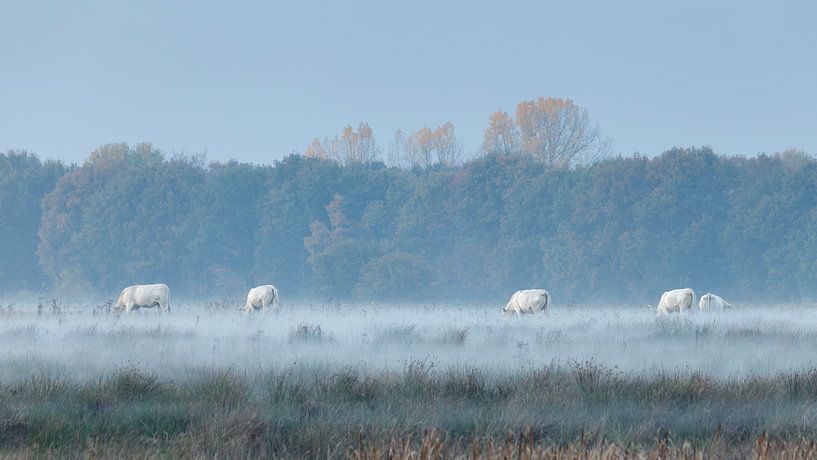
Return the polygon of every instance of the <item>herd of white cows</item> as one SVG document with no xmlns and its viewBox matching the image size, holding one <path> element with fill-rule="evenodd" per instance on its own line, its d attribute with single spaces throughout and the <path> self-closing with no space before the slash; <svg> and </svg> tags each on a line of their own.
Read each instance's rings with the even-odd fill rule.
<svg viewBox="0 0 817 460">
<path fill-rule="evenodd" d="M 160 311 L 170 312 L 170 288 L 165 284 L 153 284 L 149 285 L 133 285 L 122 290 L 113 308 L 115 312 L 130 312 L 137 309 L 158 307 Z M 516 291 L 502 310 L 502 314 L 514 314 L 518 316 L 540 312 L 546 313 L 551 304 L 551 294 L 545 289 L 529 289 Z M 693 309 L 695 302 L 695 293 L 690 287 L 663 292 L 655 312 L 660 316 L 676 312 L 680 314 Z M 257 311 L 280 310 L 278 290 L 274 285 L 263 285 L 250 289 L 243 311 L 248 312 Z M 707 293 L 701 297 L 698 306 L 701 311 L 719 311 L 733 306 L 722 298 L 712 293 Z"/>
<path fill-rule="evenodd" d="M 540 289 L 531 289 L 527 290 L 521 290 L 514 293 L 505 307 L 501 310 L 503 314 L 514 314 L 518 316 L 540 312 L 546 313 L 551 304 L 551 296 L 548 291 Z M 655 310 L 660 317 L 676 312 L 680 314 L 692 310 L 695 304 L 695 291 L 689 288 L 684 288 L 664 292 Z M 720 311 L 733 306 L 718 295 L 707 293 L 701 297 L 697 307 L 702 311 Z"/>
<path fill-rule="evenodd" d="M 129 312 L 143 308 L 149 308 L 158 307 L 161 312 L 170 312 L 170 288 L 165 284 L 153 284 L 149 285 L 135 285 L 124 288 L 121 292 L 113 308 L 114 313 Z M 257 310 L 266 311 L 270 309 L 276 310 L 280 309 L 278 290 L 274 285 L 263 285 L 254 288 L 249 291 L 243 311 L 248 312 Z"/>
<path fill-rule="evenodd" d="M 695 292 L 689 288 L 684 288 L 664 292 L 656 309 L 656 313 L 661 316 L 676 312 L 680 314 L 693 309 L 695 302 Z M 719 296 L 711 293 L 708 293 L 702 296 L 698 304 L 699 310 L 704 311 L 721 311 L 727 308 L 731 308 L 732 305 Z"/>
</svg>

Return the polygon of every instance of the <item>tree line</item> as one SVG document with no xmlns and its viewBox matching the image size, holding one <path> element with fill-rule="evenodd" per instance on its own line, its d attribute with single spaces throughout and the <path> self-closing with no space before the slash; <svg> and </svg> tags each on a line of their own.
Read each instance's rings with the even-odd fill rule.
<svg viewBox="0 0 817 460">
<path fill-rule="evenodd" d="M 68 166 L 19 151 L 0 155 L 0 291 L 53 289 L 113 294 L 127 284 L 165 282 L 180 294 L 203 296 L 237 296 L 256 284 L 275 283 L 286 298 L 422 301 L 500 299 L 519 288 L 542 287 L 553 291 L 555 302 L 655 301 L 663 290 L 684 286 L 746 300 L 813 300 L 817 291 L 817 163 L 799 151 L 751 157 L 720 157 L 707 148 L 675 148 L 651 159 L 637 154 L 557 169 L 531 155 L 496 151 L 458 165 L 406 168 L 388 167 L 381 161 L 343 163 L 293 154 L 269 166 L 237 162 L 206 162 L 197 157 L 167 156 L 150 145 L 112 144 L 96 149 L 82 165 Z"/>
</svg>

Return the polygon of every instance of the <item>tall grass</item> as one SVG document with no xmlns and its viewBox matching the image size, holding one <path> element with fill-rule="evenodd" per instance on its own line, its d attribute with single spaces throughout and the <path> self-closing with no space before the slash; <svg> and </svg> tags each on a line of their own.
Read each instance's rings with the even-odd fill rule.
<svg viewBox="0 0 817 460">
<path fill-rule="evenodd" d="M 465 458 L 637 458 L 774 456 L 785 450 L 796 458 L 811 458 L 817 430 L 817 313 L 757 310 L 734 315 L 701 315 L 691 318 L 657 319 L 647 312 L 580 309 L 518 320 L 489 313 L 436 308 L 406 309 L 307 306 L 275 314 L 238 315 L 234 305 L 180 306 L 172 314 L 109 315 L 104 304 L 83 310 L 64 303 L 10 305 L 3 303 L 0 320 L 0 457 L 142 457 Z"/>
<path fill-rule="evenodd" d="M 658 459 L 748 458 L 767 459 L 817 459 L 817 447 L 813 441 L 803 439 L 784 441 L 771 439 L 763 432 L 754 443 L 747 443 L 731 448 L 723 442 L 718 431 L 705 443 L 696 445 L 689 442 L 676 443 L 667 436 L 659 436 L 654 443 L 644 445 L 622 444 L 607 441 L 603 438 L 590 439 L 584 432 L 576 441 L 564 443 L 552 443 L 538 439 L 530 429 L 519 433 L 510 433 L 504 437 L 489 436 L 467 440 L 462 438 L 453 438 L 433 429 L 416 438 L 411 435 L 391 439 L 387 442 L 371 442 L 361 439 L 357 446 L 346 449 L 345 458 L 352 460 L 377 460 L 384 459 L 427 460 L 443 458 L 460 458 L 500 460 L 581 459 L 589 460 Z"/>
<path fill-rule="evenodd" d="M 817 419 L 813 409 L 817 394 L 816 372 L 738 379 L 717 379 L 694 372 L 649 376 L 631 375 L 590 362 L 556 365 L 511 374 L 486 372 L 477 368 L 451 367 L 440 369 L 425 361 L 408 362 L 404 370 L 369 373 L 351 368 L 341 370 L 285 368 L 254 374 L 229 369 L 196 371 L 179 381 L 166 381 L 151 372 L 127 366 L 99 378 L 83 381 L 64 376 L 37 376 L 0 385 L 0 453 L 63 456 L 109 455 L 119 449 L 138 456 L 246 456 L 386 458 L 389 452 L 402 452 L 397 458 L 433 458 L 477 455 L 481 458 L 551 458 L 555 457 L 622 458 L 638 455 L 655 456 L 663 449 L 669 456 L 712 455 L 716 448 L 745 454 L 757 451 L 757 440 L 766 433 L 770 452 L 784 445 L 806 453 L 817 433 Z"/>
</svg>

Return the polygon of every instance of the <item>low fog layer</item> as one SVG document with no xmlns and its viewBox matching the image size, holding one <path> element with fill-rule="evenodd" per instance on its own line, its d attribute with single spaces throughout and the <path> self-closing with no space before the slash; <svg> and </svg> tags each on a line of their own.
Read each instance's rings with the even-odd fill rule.
<svg viewBox="0 0 817 460">
<path fill-rule="evenodd" d="M 477 368 L 488 374 L 588 361 L 629 374 L 650 373 L 700 372 L 722 378 L 772 374 L 814 367 L 817 360 L 817 307 L 810 305 L 771 305 L 658 319 L 647 307 L 556 307 L 547 315 L 517 317 L 500 315 L 500 306 L 474 305 L 463 306 L 427 305 L 415 306 L 287 304 L 281 313 L 242 314 L 236 309 L 227 309 L 201 303 L 175 304 L 171 315 L 146 310 L 120 315 L 101 312 L 92 305 L 44 306 L 38 314 L 36 305 L 4 304 L 0 318 L 0 339 L 5 346 L 0 362 L 0 379 L 5 381 L 43 375 L 91 378 L 122 367 L 137 367 L 167 378 L 179 378 L 202 369 L 231 369 L 250 373 L 287 370 L 334 370 L 350 367 L 368 372 L 401 371 L 417 360 L 443 372 L 449 369 Z"/>
</svg>

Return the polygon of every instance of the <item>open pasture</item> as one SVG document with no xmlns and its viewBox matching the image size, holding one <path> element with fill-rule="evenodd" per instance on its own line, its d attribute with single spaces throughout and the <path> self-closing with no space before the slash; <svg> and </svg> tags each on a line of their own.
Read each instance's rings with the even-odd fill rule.
<svg viewBox="0 0 817 460">
<path fill-rule="evenodd" d="M 361 305 L 285 304 L 283 312 L 242 315 L 234 305 L 177 301 L 170 315 L 147 310 L 116 316 L 95 303 L 43 305 L 4 302 L 0 318 L 0 450 L 14 455 L 45 454 L 76 456 L 141 452 L 145 456 L 244 456 L 253 455 L 319 457 L 385 452 L 391 443 L 418 450 L 432 428 L 448 455 L 472 455 L 477 445 L 483 455 L 506 442 L 510 431 L 543 451 L 570 445 L 598 449 L 602 440 L 650 453 L 664 444 L 680 455 L 684 441 L 692 450 L 722 448 L 745 454 L 757 450 L 756 440 L 766 431 L 770 446 L 799 445 L 817 435 L 817 308 L 812 305 L 759 305 L 721 312 L 658 318 L 644 306 L 555 306 L 548 315 L 502 316 L 496 305 Z M 521 449 L 521 438 L 510 444 Z"/>
<path fill-rule="evenodd" d="M 423 361 L 438 369 L 473 367 L 487 374 L 508 373 L 587 361 L 631 375 L 647 375 L 664 372 L 696 372 L 719 378 L 774 375 L 783 372 L 809 370 L 817 365 L 817 305 L 760 306 L 658 319 L 647 307 L 603 306 L 555 307 L 552 312 L 518 318 L 501 315 L 496 305 L 350 305 L 290 304 L 280 313 L 241 314 L 236 307 L 213 303 L 180 303 L 169 316 L 150 309 L 121 315 L 105 313 L 105 306 L 60 304 L 55 307 L 5 303 L 0 314 L 0 339 L 6 347 L 0 361 L 0 376 L 5 380 L 42 371 L 84 379 L 125 366 L 139 368 L 165 378 L 176 378 L 200 368 L 228 369 L 250 373 L 278 369 L 352 369 L 372 373 L 401 370 L 410 362 Z"/>
</svg>

